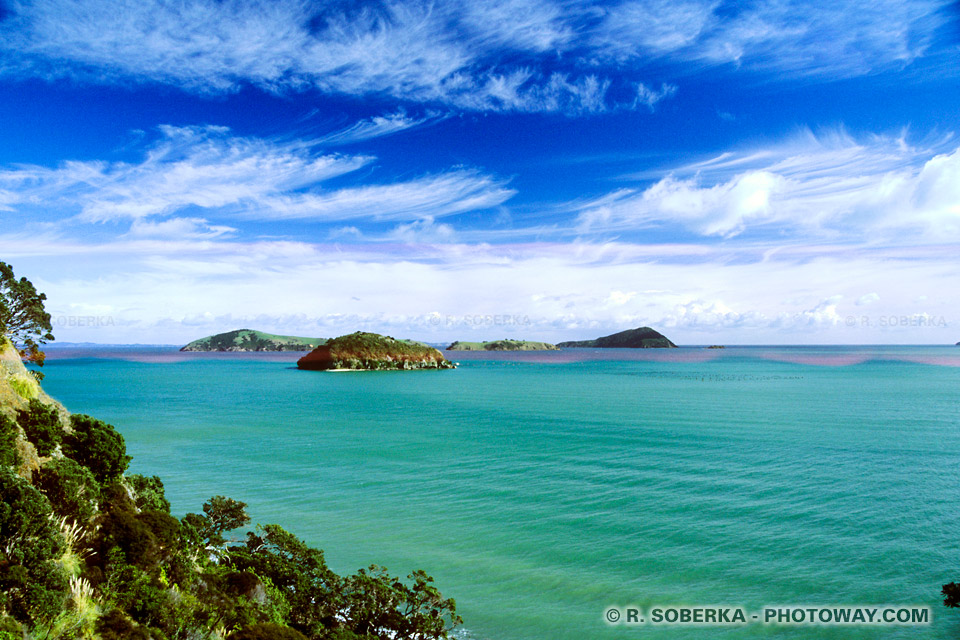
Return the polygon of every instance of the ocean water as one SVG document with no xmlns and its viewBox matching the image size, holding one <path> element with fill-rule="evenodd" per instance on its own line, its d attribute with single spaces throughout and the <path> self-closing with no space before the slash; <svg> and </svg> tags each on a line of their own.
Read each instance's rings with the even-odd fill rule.
<svg viewBox="0 0 960 640">
<path fill-rule="evenodd" d="M 376 562 L 401 575 L 424 567 L 465 617 L 460 637 L 487 640 L 647 638 L 960 638 L 960 612 L 940 606 L 939 588 L 960 575 L 960 347 L 757 348 L 577 351 L 537 354 L 456 354 L 462 366 L 453 371 L 326 373 L 295 370 L 296 354 L 182 354 L 169 350 L 51 350 L 44 386 L 72 411 L 89 413 L 115 424 L 125 436 L 134 472 L 161 475 L 176 514 L 196 511 L 213 494 L 245 500 L 256 523 L 279 523 L 325 552 L 332 568 L 345 573 Z M 749 611 L 770 605 L 880 605 L 931 606 L 932 623 L 925 626 L 804 627 L 751 624 L 742 627 L 608 626 L 603 613 L 611 606 L 742 606 Z"/>
</svg>

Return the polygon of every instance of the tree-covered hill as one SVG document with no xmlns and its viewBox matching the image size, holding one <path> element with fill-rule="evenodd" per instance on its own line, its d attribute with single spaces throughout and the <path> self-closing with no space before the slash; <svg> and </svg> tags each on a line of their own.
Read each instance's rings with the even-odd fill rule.
<svg viewBox="0 0 960 640">
<path fill-rule="evenodd" d="M 245 352 L 274 351 L 309 351 L 326 342 L 324 338 L 315 338 L 278 335 L 247 329 L 241 329 L 206 337 L 193 341 L 181 348 L 181 351 L 195 351 L 206 352 L 210 351 Z"/>
</svg>

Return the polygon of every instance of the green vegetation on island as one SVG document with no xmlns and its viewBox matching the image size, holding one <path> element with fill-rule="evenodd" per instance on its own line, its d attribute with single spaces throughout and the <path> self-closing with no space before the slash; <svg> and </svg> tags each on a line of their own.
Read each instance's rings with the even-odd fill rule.
<svg viewBox="0 0 960 640">
<path fill-rule="evenodd" d="M 706 348 L 708 349 L 723 349 L 727 348 L 723 345 L 711 345 Z"/>
<path fill-rule="evenodd" d="M 561 348 L 676 348 L 675 344 L 660 333 L 649 327 L 641 327 L 636 329 L 632 329 L 591 340 L 561 342 L 557 346 Z"/>
<path fill-rule="evenodd" d="M 438 349 L 410 340 L 399 340 L 378 334 L 365 332 L 357 332 L 332 339 L 298 360 L 297 366 L 302 369 L 311 370 L 398 370 L 421 369 L 446 369 L 455 368 L 454 364 L 447 360 Z"/>
<path fill-rule="evenodd" d="M 193 341 L 179 350 L 187 352 L 251 352 L 274 351 L 309 351 L 326 342 L 324 338 L 312 338 L 269 334 L 264 332 L 246 329 L 241 329 L 211 336 Z"/>
<path fill-rule="evenodd" d="M 18 343 L 6 322 L 10 315 L 0 317 L 0 640 L 330 640 L 443 639 L 461 622 L 454 600 L 443 598 L 425 571 L 412 571 L 404 581 L 375 564 L 352 575 L 337 575 L 326 565 L 325 556 L 276 524 L 258 526 L 240 539 L 229 533 L 251 523 L 244 503 L 216 495 L 202 505 L 202 513 L 173 516 L 160 478 L 126 473 L 130 461 L 122 435 L 112 426 L 90 416 L 73 414 L 46 395 L 21 359 L 36 360 L 27 340 Z M 35 319 L 43 334 L 29 333 L 35 346 L 51 338 L 42 314 Z M 7 289 L 0 292 L 3 313 L 12 308 Z"/>
<path fill-rule="evenodd" d="M 525 351 L 558 350 L 557 346 L 549 343 L 543 342 L 507 339 L 492 341 L 480 342 L 456 341 L 446 348 L 449 351 Z"/>
</svg>

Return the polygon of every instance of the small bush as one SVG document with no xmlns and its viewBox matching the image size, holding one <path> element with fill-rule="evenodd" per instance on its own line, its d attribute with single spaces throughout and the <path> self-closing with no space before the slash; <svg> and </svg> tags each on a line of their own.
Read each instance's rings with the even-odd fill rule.
<svg viewBox="0 0 960 640">
<path fill-rule="evenodd" d="M 63 431 L 57 410 L 52 406 L 46 405 L 34 398 L 29 402 L 27 410 L 18 412 L 18 422 L 23 429 L 28 440 L 33 443 L 39 455 L 44 456 L 49 456 L 61 442 L 63 435 Z"/>
<path fill-rule="evenodd" d="M 273 623 L 261 623 L 249 626 L 228 636 L 228 640 L 307 640 L 303 634 L 294 629 Z"/>
<path fill-rule="evenodd" d="M 64 453 L 90 470 L 98 481 L 102 483 L 123 474 L 130 462 L 130 457 L 126 455 L 125 443 L 123 438 L 111 425 L 86 415 L 77 414 L 70 417 L 73 432 L 64 438 Z"/>
</svg>

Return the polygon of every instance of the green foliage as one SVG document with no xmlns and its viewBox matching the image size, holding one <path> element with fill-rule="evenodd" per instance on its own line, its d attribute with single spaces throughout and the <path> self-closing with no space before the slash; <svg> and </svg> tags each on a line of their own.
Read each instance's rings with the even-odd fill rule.
<svg viewBox="0 0 960 640">
<path fill-rule="evenodd" d="M 250 518 L 246 511 L 246 504 L 223 496 L 215 496 L 203 505 L 203 510 L 209 521 L 212 532 L 216 534 L 221 534 L 244 526 L 250 522 Z"/>
<path fill-rule="evenodd" d="M 57 514 L 80 524 L 88 522 L 95 513 L 100 500 L 100 487 L 90 470 L 69 458 L 58 458 L 49 462 L 40 469 L 34 483 L 49 500 Z"/>
<path fill-rule="evenodd" d="M 25 278 L 17 279 L 11 267 L 4 262 L 0 262 L 0 335 L 6 335 L 18 346 L 23 357 L 39 366 L 43 365 L 44 355 L 39 346 L 54 339 L 52 334 L 51 315 L 44 310 L 45 294 L 38 293 L 32 283 Z"/>
<path fill-rule="evenodd" d="M 102 640 L 150 640 L 150 634 L 142 628 L 135 625 L 132 620 L 115 607 L 100 617 L 96 629 L 97 633 Z"/>
<path fill-rule="evenodd" d="M 433 585 L 433 578 L 428 576 L 422 571 L 416 571 L 407 577 L 414 582 L 408 586 L 395 577 L 391 577 L 385 568 L 372 565 L 368 570 L 361 569 L 356 575 L 346 578 L 343 589 L 345 604 L 346 627 L 361 636 L 369 634 L 378 637 L 419 638 L 425 640 L 433 640 L 448 637 L 447 624 L 459 624 L 463 621 L 456 613 L 456 605 L 454 599 L 443 599 L 439 591 Z"/>
<path fill-rule="evenodd" d="M 19 466 L 20 462 L 20 458 L 17 446 L 17 440 L 18 432 L 17 425 L 4 414 L 0 414 L 0 465 L 4 466 L 15 467 Z"/>
<path fill-rule="evenodd" d="M 63 435 L 63 430 L 56 407 L 42 403 L 37 399 L 32 399 L 28 404 L 28 409 L 18 412 L 18 422 L 23 429 L 27 438 L 36 448 L 38 454 L 42 456 L 49 456 L 61 442 Z"/>
<path fill-rule="evenodd" d="M 125 471 L 131 459 L 126 454 L 124 439 L 111 425 L 86 415 L 76 414 L 70 417 L 73 433 L 65 436 L 63 451 L 68 456 L 90 469 L 96 479 L 101 483 L 119 476 Z"/>
<path fill-rule="evenodd" d="M 150 568 L 156 566 L 162 556 L 163 546 L 148 524 L 139 519 L 137 515 L 131 511 L 120 510 L 109 512 L 101 523 L 100 536 L 100 553 L 108 552 L 113 549 L 120 549 L 127 563 L 143 568 Z"/>
<path fill-rule="evenodd" d="M 9 616 L 4 615 L 0 615 L 0 640 L 22 640 L 23 636 L 23 630 L 21 625 L 16 620 Z"/>
<path fill-rule="evenodd" d="M 138 474 L 127 475 L 127 482 L 136 494 L 136 505 L 138 509 L 143 509 L 161 511 L 168 513 L 170 512 L 170 503 L 165 497 L 164 485 L 158 476 L 147 477 Z"/>
<path fill-rule="evenodd" d="M 11 376 L 6 380 L 10 387 L 22 398 L 29 400 L 36 398 L 39 394 L 39 386 L 36 379 L 32 377 Z"/>
<path fill-rule="evenodd" d="M 306 636 L 292 628 L 283 626 L 273 623 L 262 623 L 249 626 L 228 636 L 227 640 L 307 640 Z"/>
<path fill-rule="evenodd" d="M 67 591 L 67 578 L 56 562 L 66 546 L 53 519 L 51 506 L 43 495 L 10 469 L 0 468 L 0 595 L 0 609 L 4 609 L 20 621 L 31 624 L 52 620 L 60 610 Z"/>
<path fill-rule="evenodd" d="M 334 626 L 340 605 L 340 579 L 326 564 L 323 552 L 309 547 L 293 535 L 277 525 L 266 525 L 258 528 L 257 533 L 249 532 L 245 548 L 232 549 L 228 559 L 229 564 L 239 570 L 250 570 L 269 579 L 284 596 L 291 608 L 289 624 L 311 637 L 319 635 L 326 626 Z"/>
</svg>

